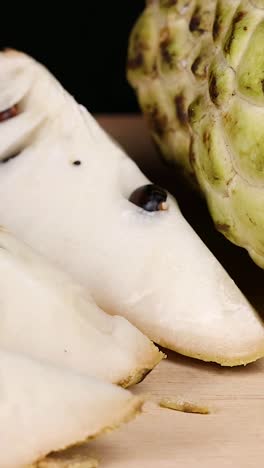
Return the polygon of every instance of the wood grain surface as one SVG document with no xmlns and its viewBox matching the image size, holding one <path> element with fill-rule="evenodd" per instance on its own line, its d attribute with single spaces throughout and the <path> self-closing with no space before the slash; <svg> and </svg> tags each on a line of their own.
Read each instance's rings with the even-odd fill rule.
<svg viewBox="0 0 264 468">
<path fill-rule="evenodd" d="M 101 468 L 216 468 L 224 467 L 241 468 L 261 468 L 264 464 L 264 360 L 239 368 L 222 368 L 217 365 L 198 361 L 165 351 L 168 356 L 143 382 L 132 389 L 135 394 L 146 394 L 150 401 L 145 405 L 143 414 L 113 433 L 107 434 L 88 444 L 84 449 L 89 455 L 97 457 Z M 97 116 L 98 120 L 105 129 L 116 138 L 151 180 L 165 186 L 177 199 L 184 215 L 200 236 L 224 266 L 243 291 L 262 314 L 264 302 L 263 296 L 264 272 L 253 264 L 245 251 L 234 246 L 215 231 L 203 201 L 192 194 L 176 176 L 174 169 L 161 163 L 151 143 L 145 124 L 140 117 L 117 115 L 113 117 Z M 208 406 L 211 411 L 210 415 L 189 414 L 158 407 L 157 402 L 166 397 L 174 398 L 181 397 Z"/>
</svg>

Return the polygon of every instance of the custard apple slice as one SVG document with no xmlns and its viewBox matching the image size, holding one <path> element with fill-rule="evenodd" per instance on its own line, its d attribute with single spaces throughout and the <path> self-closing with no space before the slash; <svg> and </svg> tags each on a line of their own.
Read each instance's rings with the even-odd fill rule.
<svg viewBox="0 0 264 468">
<path fill-rule="evenodd" d="M 81 286 L 68 275 L 4 229 L 0 227 L 0 300 L 1 304 L 0 327 L 0 345 L 6 349 L 25 354 L 37 359 L 84 374 L 92 375 L 126 387 L 141 381 L 164 356 L 149 339 L 123 317 L 119 316 L 109 316 L 97 306 L 86 288 Z"/>
<path fill-rule="evenodd" d="M 86 376 L 40 362 L 23 355 L 9 352 L 0 347 L 0 383 L 1 387 L 0 400 L 0 468 L 30 468 L 41 466 L 37 461 L 42 459 L 52 452 L 57 452 L 70 446 L 75 446 L 108 430 L 117 428 L 122 423 L 128 421 L 140 411 L 143 403 L 142 398 L 136 397 L 127 390 L 97 378 Z M 60 468 L 59 457 L 56 465 L 52 465 Z M 71 467 L 70 461 L 66 466 Z"/>
<path fill-rule="evenodd" d="M 0 54 L 0 107 L 3 117 L 0 130 L 0 221 L 21 239 L 68 273 L 91 293 L 97 304 L 107 313 L 122 315 L 135 325 L 154 342 L 190 356 L 227 365 L 245 364 L 264 355 L 264 330 L 262 321 L 221 265 L 184 218 L 175 199 L 163 189 L 151 183 L 122 149 L 103 130 L 85 108 L 77 104 L 46 68 L 27 55 L 13 51 Z"/>
<path fill-rule="evenodd" d="M 129 41 L 127 70 L 129 82 L 135 91 L 141 109 L 147 120 L 152 137 L 164 158 L 169 161 L 174 161 L 187 177 L 203 194 L 217 230 L 221 232 L 233 243 L 246 249 L 251 257 L 260 267 L 264 268 L 264 217 L 263 213 L 264 191 L 264 0 L 189 0 L 184 1 L 168 0 L 151 0 L 133 28 Z"/>
</svg>

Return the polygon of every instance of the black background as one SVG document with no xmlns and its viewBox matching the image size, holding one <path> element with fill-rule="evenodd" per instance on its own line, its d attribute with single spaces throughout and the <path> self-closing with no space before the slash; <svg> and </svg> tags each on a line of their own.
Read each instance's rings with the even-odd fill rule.
<svg viewBox="0 0 264 468">
<path fill-rule="evenodd" d="M 126 78 L 126 59 L 129 34 L 135 21 L 144 7 L 144 0 L 124 0 L 119 2 L 114 0 L 92 1 L 82 2 L 71 2 L 66 7 L 64 2 L 61 6 L 37 2 L 32 3 L 30 7 L 19 7 L 14 3 L 1 13 L 0 46 L 19 49 L 31 55 L 48 67 L 70 93 L 93 113 L 133 113 L 138 111 L 138 106 L 135 95 Z"/>
</svg>

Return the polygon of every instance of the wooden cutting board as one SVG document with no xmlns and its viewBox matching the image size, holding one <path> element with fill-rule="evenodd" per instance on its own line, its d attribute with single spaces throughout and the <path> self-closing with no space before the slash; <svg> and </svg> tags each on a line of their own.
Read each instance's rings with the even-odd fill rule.
<svg viewBox="0 0 264 468">
<path fill-rule="evenodd" d="M 140 384 L 134 387 L 132 391 L 137 394 L 143 393 L 149 396 L 150 402 L 146 404 L 143 414 L 113 433 L 107 434 L 88 444 L 86 449 L 89 454 L 98 458 L 101 468 L 216 468 L 224 467 L 241 468 L 261 468 L 264 464 L 264 360 L 239 368 L 222 368 L 218 365 L 200 362 L 168 352 L 168 357 Z M 172 169 L 161 164 L 153 147 L 143 121 L 139 116 L 98 116 L 98 120 L 106 130 L 116 138 L 151 180 L 162 185 L 175 195 L 185 216 L 200 236 L 217 257 L 250 300 L 255 303 L 260 313 L 264 310 L 264 272 L 253 264 L 246 252 L 232 245 L 216 232 L 203 202 L 188 191 L 181 181 L 175 179 L 175 174 Z M 211 411 L 210 415 L 189 414 L 161 408 L 156 404 L 163 397 L 182 397 L 208 406 Z"/>
</svg>

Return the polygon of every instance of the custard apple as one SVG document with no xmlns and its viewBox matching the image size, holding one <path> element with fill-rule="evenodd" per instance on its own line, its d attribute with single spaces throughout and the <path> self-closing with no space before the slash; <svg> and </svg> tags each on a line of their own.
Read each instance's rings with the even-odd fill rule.
<svg viewBox="0 0 264 468">
<path fill-rule="evenodd" d="M 217 230 L 221 232 L 233 243 L 246 249 L 257 265 L 264 269 L 264 35 L 264 0 L 149 0 L 144 11 L 132 29 L 129 39 L 127 67 L 127 77 L 136 94 L 140 107 L 147 120 L 152 137 L 165 159 L 176 162 L 176 166 L 181 167 L 189 180 L 194 182 L 204 196 Z"/>
</svg>

